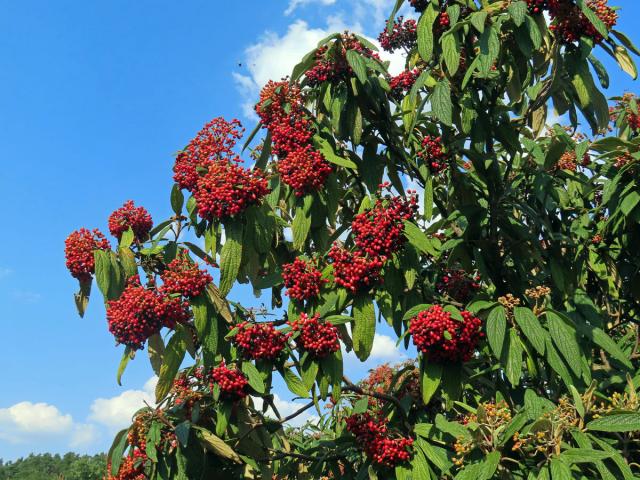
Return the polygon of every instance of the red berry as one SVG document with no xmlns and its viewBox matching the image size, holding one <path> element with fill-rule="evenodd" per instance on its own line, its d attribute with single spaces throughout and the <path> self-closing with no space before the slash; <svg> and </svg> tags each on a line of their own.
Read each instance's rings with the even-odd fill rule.
<svg viewBox="0 0 640 480">
<path fill-rule="evenodd" d="M 282 274 L 285 286 L 287 288 L 286 295 L 293 299 L 300 301 L 308 300 L 318 297 L 322 285 L 328 281 L 322 278 L 322 272 L 316 268 L 315 264 L 310 261 L 306 261 L 300 258 L 296 258 L 293 263 L 284 264 Z"/>
<path fill-rule="evenodd" d="M 388 52 L 392 52 L 401 48 L 409 50 L 415 46 L 417 41 L 417 25 L 416 21 L 411 19 L 404 21 L 403 17 L 401 16 L 394 21 L 391 33 L 388 32 L 386 28 L 380 34 L 378 38 L 382 48 Z"/>
<path fill-rule="evenodd" d="M 247 396 L 248 392 L 248 382 L 244 374 L 236 369 L 230 369 L 223 363 L 219 366 L 212 369 L 210 373 L 211 381 L 210 387 L 213 391 L 214 384 L 218 385 L 220 389 L 221 397 L 227 399 L 235 401 L 240 400 Z"/>
<path fill-rule="evenodd" d="M 427 166 L 433 175 L 436 175 L 444 171 L 447 167 L 448 155 L 444 151 L 444 147 L 442 143 L 441 137 L 434 137 L 427 134 L 422 141 L 422 149 L 416 154 Z"/>
<path fill-rule="evenodd" d="M 286 345 L 288 337 L 278 330 L 270 323 L 257 323 L 241 322 L 236 326 L 238 333 L 234 336 L 232 340 L 245 358 L 256 360 L 275 360 L 280 356 Z"/>
<path fill-rule="evenodd" d="M 186 255 L 180 255 L 169 264 L 161 276 L 163 282 L 162 291 L 169 293 L 178 293 L 185 297 L 190 298 L 196 297 L 201 294 L 204 290 L 213 280 L 212 276 L 205 270 L 199 269 L 197 264 L 192 262 Z"/>
<path fill-rule="evenodd" d="M 410 460 L 412 456 L 411 447 L 413 444 L 413 439 L 408 437 L 392 436 L 388 430 L 386 419 L 380 416 L 373 416 L 369 413 L 351 415 L 346 420 L 347 426 L 347 430 L 355 436 L 358 443 L 364 450 L 367 456 L 375 463 L 382 466 L 393 468 L 402 463 Z"/>
<path fill-rule="evenodd" d="M 354 294 L 360 291 L 365 291 L 380 282 L 381 270 L 386 260 L 386 257 L 380 257 L 368 258 L 361 252 L 357 250 L 352 252 L 334 244 L 328 253 L 328 257 L 333 266 L 335 283 L 340 286 L 345 288 Z"/>
<path fill-rule="evenodd" d="M 81 281 L 90 281 L 95 270 L 94 250 L 108 250 L 111 248 L 109 242 L 99 230 L 95 229 L 90 231 L 84 227 L 71 233 L 65 241 L 65 249 L 66 265 L 72 276 Z"/>
<path fill-rule="evenodd" d="M 337 328 L 331 323 L 327 321 L 321 323 L 319 320 L 320 316 L 317 312 L 311 319 L 303 312 L 298 319 L 290 323 L 293 332 L 299 332 L 299 336 L 296 339 L 297 345 L 303 350 L 307 352 L 314 358 L 323 358 L 339 350 L 340 346 Z"/>
</svg>

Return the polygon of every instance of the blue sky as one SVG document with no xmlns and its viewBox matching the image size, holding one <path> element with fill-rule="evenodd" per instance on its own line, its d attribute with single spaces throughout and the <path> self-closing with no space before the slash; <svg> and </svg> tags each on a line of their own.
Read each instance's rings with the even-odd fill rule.
<svg viewBox="0 0 640 480">
<path fill-rule="evenodd" d="M 70 231 L 82 226 L 106 230 L 107 215 L 129 198 L 146 207 L 157 222 L 168 216 L 173 152 L 184 146 L 204 123 L 215 116 L 239 117 L 250 130 L 254 121 L 249 111 L 261 83 L 285 75 L 301 56 L 329 32 L 352 28 L 376 37 L 393 0 L 283 0 L 231 2 L 204 0 L 115 0 L 96 2 L 33 0 L 1 0 L 0 32 L 0 139 L 2 162 L 0 211 L 5 224 L 0 239 L 0 323 L 3 333 L 0 360 L 3 383 L 0 396 L 0 458 L 11 459 L 33 452 L 93 452 L 108 449 L 112 434 L 149 395 L 153 386 L 152 373 L 143 354 L 127 368 L 122 388 L 116 385 L 115 374 L 121 354 L 107 330 L 103 307 L 96 294 L 84 319 L 77 317 L 72 296 L 77 286 L 64 266 L 63 241 Z M 349 360 L 355 379 L 375 363 L 403 359 L 386 336 L 378 337 L 374 358 L 362 367 Z M 617 0 L 625 11 L 619 25 L 639 43 L 634 27 L 640 12 L 640 5 L 634 0 Z M 634 85 L 607 61 L 615 91 L 631 90 Z M 277 386 L 284 410 L 295 408 L 283 388 Z M 238 290 L 236 298 L 257 302 Z"/>
</svg>

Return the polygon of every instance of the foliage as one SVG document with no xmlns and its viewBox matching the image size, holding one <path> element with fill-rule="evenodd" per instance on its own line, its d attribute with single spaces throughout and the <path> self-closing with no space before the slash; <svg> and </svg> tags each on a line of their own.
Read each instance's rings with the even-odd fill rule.
<svg viewBox="0 0 640 480">
<path fill-rule="evenodd" d="M 90 456 L 85 455 L 81 456 L 73 453 L 68 453 L 62 456 L 47 454 L 33 455 L 10 462 L 4 463 L 0 460 L 0 480 L 102 480 L 106 472 L 106 454 Z"/>
<path fill-rule="evenodd" d="M 242 134 L 238 121 L 212 120 L 177 157 L 171 202 L 175 215 L 142 234 L 133 225 L 118 224 L 119 244 L 114 252 L 96 243 L 93 261 L 76 267 L 77 272 L 93 271 L 118 342 L 126 346 L 117 379 L 137 351 L 146 345 L 152 367 L 159 376 L 156 406 L 137 413 L 133 426 L 119 433 L 109 454 L 111 478 L 223 478 L 486 479 L 636 478 L 640 473 L 639 331 L 640 285 L 640 184 L 640 119 L 635 95 L 605 99 L 610 78 L 598 57 L 610 55 L 634 78 L 637 70 L 630 54 L 640 53 L 623 33 L 614 30 L 618 12 L 602 0 L 411 0 L 419 21 L 405 26 L 394 18 L 404 1 L 398 0 L 382 38 L 388 47 L 405 50 L 407 74 L 391 79 L 374 46 L 356 34 L 329 35 L 295 67 L 289 79 L 267 83 L 255 108 L 261 121 L 245 142 L 256 165 L 243 167 L 235 144 Z M 343 370 L 342 350 L 336 349 L 333 334 L 362 361 L 369 357 L 379 322 L 389 323 L 402 343 L 419 347 L 417 361 L 386 373 L 386 378 L 354 384 Z M 271 385 L 279 377 L 307 405 L 287 418 L 277 414 Z M 233 300 L 237 282 L 271 298 L 271 310 L 250 309 Z M 282 428 L 288 420 L 314 407 L 322 420 L 301 430 Z M 75 301 L 82 316 L 91 286 L 84 275 Z M 569 117 L 570 126 L 547 125 L 548 109 Z M 182 263 L 164 284 L 165 272 L 179 255 Z M 87 257 L 73 248 L 93 242 L 72 242 L 72 259 Z M 215 269 L 215 282 L 200 267 Z"/>
</svg>

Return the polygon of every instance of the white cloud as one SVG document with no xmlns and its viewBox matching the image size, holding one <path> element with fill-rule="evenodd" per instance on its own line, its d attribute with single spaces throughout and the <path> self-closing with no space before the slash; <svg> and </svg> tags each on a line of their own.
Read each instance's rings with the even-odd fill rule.
<svg viewBox="0 0 640 480">
<path fill-rule="evenodd" d="M 147 404 L 154 406 L 155 402 L 154 390 L 157 383 L 157 377 L 151 377 L 145 384 L 142 390 L 127 390 L 114 397 L 108 398 L 99 398 L 94 401 L 90 407 L 91 413 L 89 417 L 92 420 L 115 430 L 126 427 L 131 423 L 133 414 Z"/>
<path fill-rule="evenodd" d="M 285 15 L 289 15 L 299 6 L 312 3 L 318 3 L 324 6 L 332 5 L 335 4 L 336 0 L 290 0 L 288 7 L 285 11 Z"/>
<path fill-rule="evenodd" d="M 70 448 L 78 449 L 85 448 L 95 443 L 100 436 L 95 425 L 91 424 L 76 424 L 74 427 L 69 444 Z"/>
<path fill-rule="evenodd" d="M 33 403 L 28 401 L 24 401 L 7 408 L 0 409 L 0 436 L 11 441 L 12 438 L 20 440 L 23 436 L 53 435 L 65 433 L 71 430 L 73 423 L 72 415 L 66 414 L 62 414 L 57 407 L 44 403 Z"/>
<path fill-rule="evenodd" d="M 278 394 L 274 394 L 274 402 L 273 402 L 281 417 L 287 417 L 306 405 L 302 402 L 283 400 Z M 310 421 L 314 422 L 318 420 L 318 417 L 311 414 L 312 409 L 310 409 L 305 411 L 288 422 L 286 424 L 295 427 L 299 427 Z M 263 403 L 263 399 L 260 397 L 253 397 L 254 404 L 256 409 L 261 410 Z M 275 414 L 271 408 L 269 408 L 266 413 L 270 416 L 276 418 Z"/>
<path fill-rule="evenodd" d="M 390 336 L 379 334 L 375 334 L 374 341 L 370 358 L 376 359 L 395 360 L 401 360 L 407 357 L 406 355 L 396 347 L 396 343 Z"/>
</svg>

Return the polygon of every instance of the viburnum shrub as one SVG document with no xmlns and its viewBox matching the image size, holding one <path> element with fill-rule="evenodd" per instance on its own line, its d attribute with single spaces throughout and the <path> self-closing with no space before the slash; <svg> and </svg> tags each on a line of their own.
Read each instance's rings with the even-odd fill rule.
<svg viewBox="0 0 640 480">
<path fill-rule="evenodd" d="M 281 480 L 334 479 L 630 479 L 640 477 L 640 328 L 640 175 L 640 115 L 635 93 L 607 98 L 601 91 L 615 82 L 608 55 L 635 79 L 634 42 L 615 27 L 624 12 L 602 0 L 399 0 L 385 25 L 376 26 L 382 46 L 405 60 L 404 73 L 394 78 L 368 38 L 347 32 L 329 35 L 308 53 L 286 78 L 267 82 L 254 108 L 260 120 L 241 147 L 240 121 L 214 118 L 176 155 L 170 217 L 152 226 L 150 214 L 129 202 L 108 223 L 119 243 L 113 246 L 96 230 L 79 229 L 64 242 L 67 267 L 81 285 L 74 302 L 84 315 L 94 278 L 106 305 L 107 326 L 123 349 L 117 381 L 134 357 L 148 357 L 158 379 L 155 401 L 135 414 L 132 426 L 117 434 L 109 456 L 109 478 L 237 478 Z M 397 365 L 375 365 L 395 343 L 406 360 Z M 360 360 L 373 370 L 362 380 L 353 363 Z"/>
</svg>

